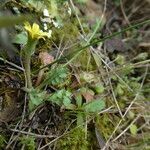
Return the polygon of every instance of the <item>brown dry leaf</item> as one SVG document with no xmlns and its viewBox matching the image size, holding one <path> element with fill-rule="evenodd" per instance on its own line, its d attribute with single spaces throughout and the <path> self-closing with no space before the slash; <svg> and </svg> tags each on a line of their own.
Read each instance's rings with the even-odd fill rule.
<svg viewBox="0 0 150 150">
<path fill-rule="evenodd" d="M 104 42 L 108 52 L 113 53 L 115 50 L 119 52 L 125 52 L 127 49 L 126 45 L 121 39 L 117 38 L 114 37 L 114 38 L 109 39 Z"/>
<path fill-rule="evenodd" d="M 54 61 L 54 57 L 47 52 L 41 52 L 39 55 L 39 57 L 41 61 L 41 62 L 44 66 L 49 64 L 53 62 Z"/>
<path fill-rule="evenodd" d="M 47 52 L 40 52 L 39 55 L 39 59 L 40 59 L 43 66 L 45 66 L 53 62 L 54 61 L 54 57 Z M 41 83 L 45 69 L 43 69 L 39 71 L 36 83 L 34 84 L 37 86 Z"/>
<path fill-rule="evenodd" d="M 82 94 L 85 99 L 87 103 L 93 100 L 93 95 L 90 93 L 84 93 Z"/>
<path fill-rule="evenodd" d="M 94 92 L 91 92 L 90 90 L 86 90 L 88 91 L 82 92 L 82 94 L 85 99 L 87 103 L 93 100 L 94 98 Z"/>
</svg>

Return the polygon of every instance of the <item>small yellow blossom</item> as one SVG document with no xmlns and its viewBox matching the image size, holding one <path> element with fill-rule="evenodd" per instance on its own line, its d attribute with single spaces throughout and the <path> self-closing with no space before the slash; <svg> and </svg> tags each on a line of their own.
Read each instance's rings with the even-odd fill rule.
<svg viewBox="0 0 150 150">
<path fill-rule="evenodd" d="M 43 37 L 49 37 L 47 38 L 51 37 L 50 33 L 46 32 L 44 32 L 41 30 L 40 29 L 38 24 L 34 23 L 33 23 L 32 27 L 29 23 L 30 22 L 25 22 L 25 26 L 24 27 L 27 31 L 31 38 L 35 40 L 36 39 L 40 39 L 41 38 L 46 39 Z"/>
</svg>

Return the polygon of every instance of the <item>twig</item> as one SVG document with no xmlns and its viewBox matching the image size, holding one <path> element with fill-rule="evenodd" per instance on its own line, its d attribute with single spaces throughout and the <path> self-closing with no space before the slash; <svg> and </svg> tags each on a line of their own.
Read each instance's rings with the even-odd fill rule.
<svg viewBox="0 0 150 150">
<path fill-rule="evenodd" d="M 42 147 L 38 150 L 41 150 L 53 143 L 65 135 L 63 133 L 62 135 L 56 138 Z"/>
<path fill-rule="evenodd" d="M 76 12 L 76 9 L 74 5 L 72 0 L 70 0 L 70 2 L 75 13 L 75 15 L 78 21 L 83 35 L 85 36 L 86 35 L 80 20 Z"/>
<path fill-rule="evenodd" d="M 116 98 L 113 88 L 110 76 L 109 77 L 109 72 L 107 67 L 106 66 L 106 70 L 108 74 L 108 78 L 110 86 L 110 87 L 114 101 L 115 101 L 117 107 L 121 117 L 123 118 L 123 114 L 122 113 L 119 105 Z"/>
<path fill-rule="evenodd" d="M 13 142 L 19 137 L 17 136 L 16 135 L 13 139 L 13 137 L 15 133 L 14 131 L 11 135 L 11 136 L 6 147 L 7 150 Z M 19 121 L 15 127 L 16 130 L 19 125 Z"/>
<path fill-rule="evenodd" d="M 0 60 L 3 61 L 3 62 L 8 64 L 16 68 L 21 71 L 23 71 L 25 70 L 21 67 L 9 61 L 4 59 L 1 57 L 0 56 Z"/>
<path fill-rule="evenodd" d="M 123 2 L 124 1 L 120 0 L 120 5 L 122 13 L 125 19 L 127 24 L 130 25 L 131 25 L 128 18 L 127 17 L 125 11 L 124 12 Z"/>
<path fill-rule="evenodd" d="M 126 129 L 119 134 L 114 140 L 113 138 L 113 142 L 114 142 L 118 139 L 129 129 L 132 124 L 133 124 L 139 119 L 140 115 L 138 115 L 130 124 L 127 128 L 126 126 Z"/>
<path fill-rule="evenodd" d="M 54 138 L 58 136 L 52 135 L 44 135 L 36 134 L 31 132 L 21 131 L 23 130 L 12 129 L 8 129 L 11 131 L 19 133 L 28 135 L 33 136 L 37 138 Z"/>
<path fill-rule="evenodd" d="M 22 115 L 21 121 L 19 127 L 21 130 L 24 120 L 26 111 L 27 103 L 27 93 L 25 93 L 24 104 Z"/>
</svg>

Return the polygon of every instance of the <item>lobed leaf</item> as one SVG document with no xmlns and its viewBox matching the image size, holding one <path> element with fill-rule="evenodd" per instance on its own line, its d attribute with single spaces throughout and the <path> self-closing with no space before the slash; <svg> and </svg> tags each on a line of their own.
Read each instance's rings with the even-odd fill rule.
<svg viewBox="0 0 150 150">
<path fill-rule="evenodd" d="M 99 99 L 100 100 L 94 100 L 88 103 L 83 105 L 83 110 L 89 113 L 93 113 L 98 112 L 105 108 L 105 102 L 103 100 Z"/>
</svg>

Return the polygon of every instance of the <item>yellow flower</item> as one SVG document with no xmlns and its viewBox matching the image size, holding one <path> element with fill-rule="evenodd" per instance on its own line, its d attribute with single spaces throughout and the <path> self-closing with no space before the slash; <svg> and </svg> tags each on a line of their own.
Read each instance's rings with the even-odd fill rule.
<svg viewBox="0 0 150 150">
<path fill-rule="evenodd" d="M 29 23 L 30 22 L 26 22 L 23 24 L 25 24 L 24 28 L 26 29 L 31 38 L 35 40 L 36 39 L 40 39 L 41 38 L 46 39 L 43 37 L 47 37 L 50 38 L 51 36 L 51 32 L 44 32 L 41 30 L 40 29 L 38 24 L 34 23 L 33 23 L 32 27 Z"/>
</svg>

